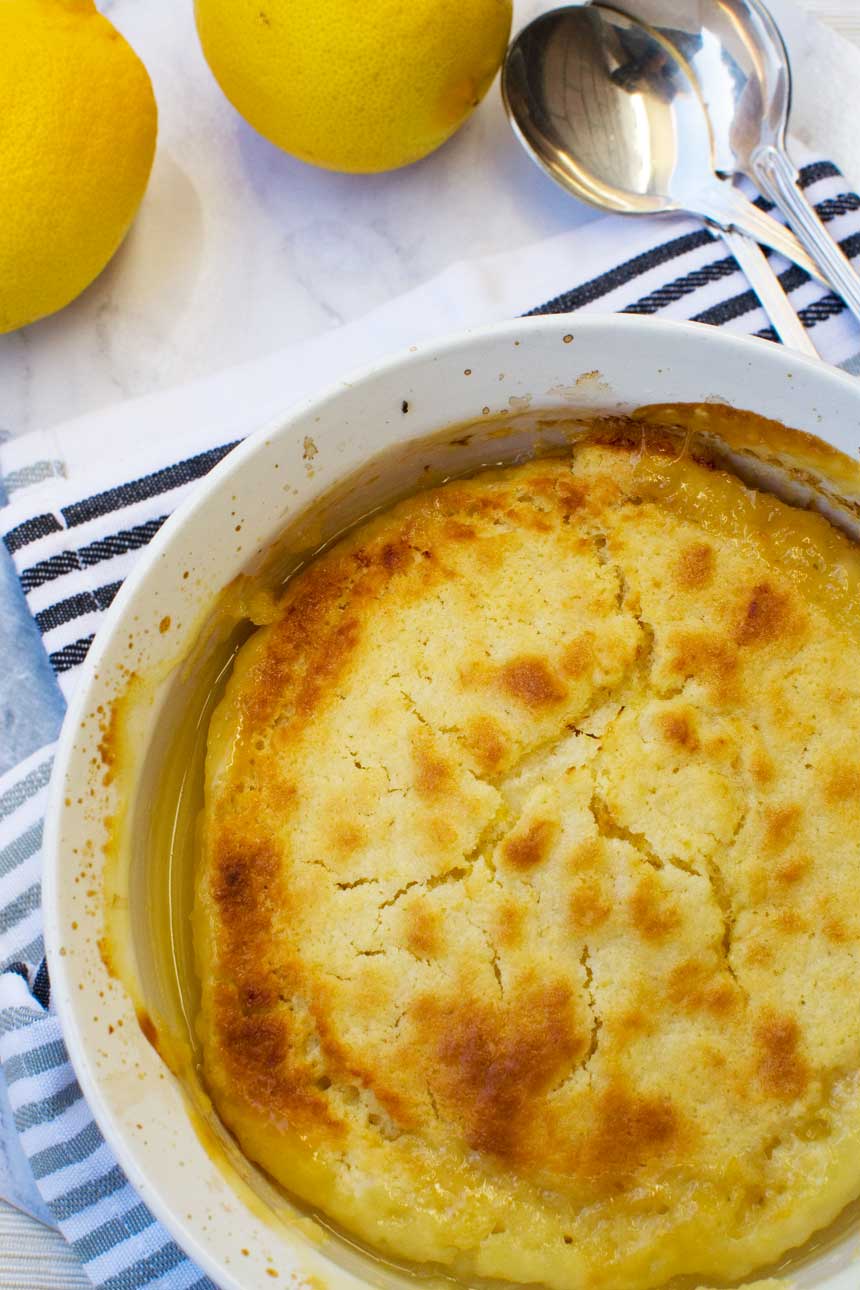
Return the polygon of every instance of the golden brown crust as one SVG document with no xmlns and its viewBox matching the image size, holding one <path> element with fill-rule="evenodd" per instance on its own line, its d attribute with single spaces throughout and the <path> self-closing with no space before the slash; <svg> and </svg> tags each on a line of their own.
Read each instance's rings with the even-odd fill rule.
<svg viewBox="0 0 860 1290">
<path fill-rule="evenodd" d="M 804 1240 L 860 1191 L 860 1027 L 847 1004 L 860 967 L 860 683 L 860 631 L 852 598 L 860 582 L 859 553 L 822 519 L 758 495 L 712 467 L 636 444 L 586 445 L 573 456 L 489 473 L 414 497 L 350 535 L 289 583 L 274 621 L 245 645 L 210 729 L 204 840 L 196 916 L 206 1077 L 219 1110 L 251 1157 L 361 1238 L 391 1255 L 442 1264 L 457 1274 L 544 1283 L 562 1290 L 649 1290 L 678 1274 L 738 1278 Z"/>
</svg>

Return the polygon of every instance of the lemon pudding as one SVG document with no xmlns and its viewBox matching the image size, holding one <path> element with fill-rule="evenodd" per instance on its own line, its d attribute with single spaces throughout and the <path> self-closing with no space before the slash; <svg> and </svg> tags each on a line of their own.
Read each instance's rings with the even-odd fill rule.
<svg viewBox="0 0 860 1290">
<path fill-rule="evenodd" d="M 860 1021 L 855 1001 L 860 952 L 860 628 L 855 611 L 860 552 L 823 517 L 798 510 L 693 457 L 624 442 L 585 443 L 567 457 L 494 470 L 414 496 L 353 531 L 289 582 L 271 622 L 245 644 L 210 729 L 195 926 L 205 1076 L 217 1109 L 248 1155 L 287 1188 L 384 1255 L 474 1276 L 574 1290 L 651 1290 L 675 1276 L 738 1279 L 768 1265 L 832 1220 L 860 1191 Z"/>
</svg>

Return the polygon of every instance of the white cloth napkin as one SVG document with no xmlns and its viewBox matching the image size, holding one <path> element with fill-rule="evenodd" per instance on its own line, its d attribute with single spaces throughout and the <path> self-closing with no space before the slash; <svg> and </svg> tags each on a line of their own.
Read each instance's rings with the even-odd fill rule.
<svg viewBox="0 0 860 1290">
<path fill-rule="evenodd" d="M 70 695 L 99 622 L 141 549 L 200 478 L 243 436 L 354 367 L 439 334 L 528 312 L 624 311 L 707 322 L 744 333 L 769 337 L 768 321 L 723 243 L 690 219 L 626 221 L 612 217 L 505 257 L 460 264 L 425 286 L 333 333 L 198 384 L 99 413 L 52 431 L 0 445 L 0 475 L 10 501 L 0 512 L 0 530 L 63 695 Z M 49 745 L 0 780 L 0 1059 L 18 1141 L 32 1176 L 16 1179 L 20 1191 L 30 1184 L 33 1210 L 43 1206 L 77 1252 L 93 1284 L 108 1290 L 154 1287 L 203 1290 L 210 1285 L 154 1220 L 127 1183 L 95 1125 L 74 1078 L 50 1002 L 40 907 L 41 818 L 53 754 Z M 852 371 L 860 371 L 860 329 L 838 300 L 774 255 L 771 260 L 822 355 Z M 815 160 L 803 167 L 803 183 L 851 258 L 860 257 L 860 205 L 830 162 Z"/>
</svg>

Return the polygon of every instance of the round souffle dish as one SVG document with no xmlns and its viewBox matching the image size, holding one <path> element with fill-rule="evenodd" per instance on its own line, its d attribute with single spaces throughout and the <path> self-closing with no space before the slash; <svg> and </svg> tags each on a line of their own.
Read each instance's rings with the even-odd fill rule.
<svg viewBox="0 0 860 1290">
<path fill-rule="evenodd" d="M 860 941 L 851 894 L 859 881 L 860 721 L 856 712 L 860 394 L 853 379 L 775 348 L 699 328 L 617 317 L 587 322 L 550 318 L 518 322 L 432 346 L 365 373 L 242 444 L 164 527 L 122 589 L 94 645 L 60 744 L 46 831 L 45 908 L 53 989 L 76 1070 L 100 1126 L 143 1200 L 219 1286 L 406 1286 L 416 1279 L 602 1290 L 749 1284 L 764 1276 L 802 1290 L 854 1287 L 860 1166 L 860 1021 L 850 999 Z"/>
</svg>

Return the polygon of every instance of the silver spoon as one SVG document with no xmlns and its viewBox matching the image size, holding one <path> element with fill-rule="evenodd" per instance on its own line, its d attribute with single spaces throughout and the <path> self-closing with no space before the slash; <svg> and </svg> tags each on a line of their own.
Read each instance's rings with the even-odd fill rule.
<svg viewBox="0 0 860 1290">
<path fill-rule="evenodd" d="M 795 234 L 855 315 L 860 319 L 860 277 L 834 241 L 798 185 L 798 173 L 787 152 L 785 140 L 791 101 L 791 74 L 789 58 L 780 33 L 766 7 L 756 0 L 620 0 L 618 8 L 656 29 L 658 35 L 670 42 L 690 65 L 709 116 L 713 135 L 715 169 L 726 174 L 744 173 L 779 207 Z"/>
<path fill-rule="evenodd" d="M 817 278 L 823 276 L 790 231 L 759 209 L 713 172 L 711 138 L 706 114 L 687 69 L 673 47 L 638 21 L 593 3 L 586 7 L 567 7 L 542 15 L 521 31 L 508 50 L 502 76 L 502 96 L 516 133 L 538 164 L 576 197 L 606 209 L 624 213 L 691 212 L 722 230 L 737 230 L 776 250 Z"/>
<path fill-rule="evenodd" d="M 789 348 L 816 358 L 820 356 L 803 323 L 790 303 L 782 286 L 757 242 L 742 233 L 721 229 L 721 235 L 753 290 L 780 341 Z"/>
</svg>

